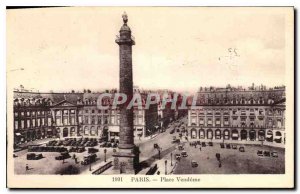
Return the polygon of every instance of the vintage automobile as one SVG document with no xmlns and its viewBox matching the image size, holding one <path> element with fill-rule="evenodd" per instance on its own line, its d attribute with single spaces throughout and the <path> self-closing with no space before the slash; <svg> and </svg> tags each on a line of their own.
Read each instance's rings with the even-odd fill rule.
<svg viewBox="0 0 300 194">
<path fill-rule="evenodd" d="M 55 159 L 58 160 L 63 160 L 71 157 L 68 152 L 62 152 L 60 156 L 56 156 Z"/>
<path fill-rule="evenodd" d="M 182 151 L 181 154 L 182 157 L 187 157 L 188 156 L 186 151 Z"/>
<path fill-rule="evenodd" d="M 257 152 L 258 157 L 259 156 L 264 156 L 263 151 L 259 150 Z"/>
<path fill-rule="evenodd" d="M 191 163 L 191 165 L 193 168 L 198 167 L 198 163 L 196 161 L 192 160 Z"/>
<path fill-rule="evenodd" d="M 172 143 L 180 143 L 180 139 L 174 139 L 176 140 L 172 140 Z"/>
<path fill-rule="evenodd" d="M 226 144 L 226 149 L 231 149 L 231 145 L 230 144 Z"/>
<path fill-rule="evenodd" d="M 267 157 L 270 157 L 271 155 L 270 151 L 264 151 L 263 155 Z"/>
<path fill-rule="evenodd" d="M 237 149 L 237 145 L 236 144 L 232 144 L 232 149 Z"/>
<path fill-rule="evenodd" d="M 175 131 L 175 129 L 172 129 L 170 132 L 170 134 L 173 134 Z"/>
<path fill-rule="evenodd" d="M 95 153 L 99 151 L 99 149 L 92 148 L 88 148 L 88 153 Z"/>
<path fill-rule="evenodd" d="M 203 141 L 201 145 L 203 146 L 201 147 L 206 147 L 206 143 L 204 142 Z"/>
<path fill-rule="evenodd" d="M 83 165 L 87 165 L 92 163 L 96 161 L 97 155 L 95 154 L 92 154 L 84 156 L 83 161 L 81 161 L 82 166 Z"/>
<path fill-rule="evenodd" d="M 178 150 L 184 150 L 184 149 L 183 145 L 178 145 Z"/>
<path fill-rule="evenodd" d="M 27 160 L 38 160 L 44 157 L 43 156 L 42 154 L 28 153 L 27 156 Z"/>
<path fill-rule="evenodd" d="M 181 159 L 181 155 L 179 154 L 175 154 L 175 156 L 176 160 L 180 160 Z"/>
<path fill-rule="evenodd" d="M 272 151 L 274 152 L 271 152 L 271 156 L 274 157 L 278 157 L 278 153 L 276 151 Z"/>
<path fill-rule="evenodd" d="M 213 146 L 213 142 L 208 142 L 209 147 L 210 146 Z"/>
<path fill-rule="evenodd" d="M 242 146 L 240 146 L 239 149 L 240 152 L 245 152 L 245 148 Z"/>
<path fill-rule="evenodd" d="M 221 148 L 225 148 L 225 147 L 224 143 L 221 143 L 220 146 Z"/>
</svg>

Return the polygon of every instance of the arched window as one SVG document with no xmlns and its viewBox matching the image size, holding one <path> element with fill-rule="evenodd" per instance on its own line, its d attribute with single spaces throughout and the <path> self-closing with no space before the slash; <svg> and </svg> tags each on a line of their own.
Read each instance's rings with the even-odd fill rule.
<svg viewBox="0 0 300 194">
<path fill-rule="evenodd" d="M 221 130 L 220 129 L 216 129 L 215 132 L 215 139 L 221 139 Z"/>
</svg>

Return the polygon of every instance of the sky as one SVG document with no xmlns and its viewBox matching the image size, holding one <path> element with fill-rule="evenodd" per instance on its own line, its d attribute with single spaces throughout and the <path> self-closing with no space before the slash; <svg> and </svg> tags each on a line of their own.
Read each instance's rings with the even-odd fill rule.
<svg viewBox="0 0 300 194">
<path fill-rule="evenodd" d="M 68 8 L 52 8 L 7 10 L 7 69 L 8 83 L 16 87 L 22 84 L 27 89 L 33 88 L 42 91 L 83 91 L 83 89 L 99 90 L 119 87 L 119 49 L 115 41 L 123 22 L 121 16 L 125 10 L 128 15 L 128 23 L 137 44 L 133 46 L 133 75 L 134 85 L 147 89 L 169 89 L 177 91 L 196 91 L 201 86 L 225 86 L 229 84 L 236 86 L 249 86 L 253 83 L 258 85 L 263 84 L 270 87 L 285 84 L 286 48 L 286 10 L 278 8 L 233 8 L 165 7 L 70 7 Z"/>
</svg>

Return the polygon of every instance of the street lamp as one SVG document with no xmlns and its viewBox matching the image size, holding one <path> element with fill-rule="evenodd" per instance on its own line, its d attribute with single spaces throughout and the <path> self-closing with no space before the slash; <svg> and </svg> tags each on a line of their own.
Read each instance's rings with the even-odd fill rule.
<svg viewBox="0 0 300 194">
<path fill-rule="evenodd" d="M 171 152 L 171 166 L 173 166 L 172 161 L 172 156 L 173 154 Z"/>
<path fill-rule="evenodd" d="M 167 175 L 167 160 L 165 160 L 165 175 Z"/>
<path fill-rule="evenodd" d="M 105 158 L 104 156 L 104 160 L 106 163 L 106 154 L 107 150 L 105 148 L 104 150 L 104 154 Z"/>
</svg>

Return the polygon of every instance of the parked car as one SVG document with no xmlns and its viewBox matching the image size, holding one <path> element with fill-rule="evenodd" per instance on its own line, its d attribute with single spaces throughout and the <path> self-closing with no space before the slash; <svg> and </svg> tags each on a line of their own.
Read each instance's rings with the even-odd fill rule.
<svg viewBox="0 0 300 194">
<path fill-rule="evenodd" d="M 99 149 L 92 148 L 88 148 L 88 153 L 95 153 L 99 151 Z"/>
<path fill-rule="evenodd" d="M 170 132 L 170 134 L 173 134 L 175 131 L 173 128 Z"/>
<path fill-rule="evenodd" d="M 231 149 L 231 145 L 230 144 L 226 144 L 226 149 Z"/>
<path fill-rule="evenodd" d="M 196 161 L 192 160 L 191 163 L 191 165 L 193 168 L 198 167 L 198 163 Z"/>
<path fill-rule="evenodd" d="M 175 154 L 175 156 L 176 160 L 180 160 L 181 159 L 181 155 L 179 154 Z"/>
<path fill-rule="evenodd" d="M 236 144 L 232 144 L 232 149 L 237 149 L 237 145 Z"/>
<path fill-rule="evenodd" d="M 184 150 L 184 149 L 183 145 L 178 145 L 178 150 Z"/>
<path fill-rule="evenodd" d="M 225 147 L 224 143 L 221 143 L 220 146 L 221 148 L 225 148 Z"/>
<path fill-rule="evenodd" d="M 206 143 L 204 142 L 203 141 L 201 145 L 203 146 L 201 147 L 206 147 Z"/>
<path fill-rule="evenodd" d="M 97 155 L 95 154 L 92 154 L 84 156 L 83 161 L 81 161 L 82 166 L 83 165 L 87 165 L 96 161 Z"/>
<path fill-rule="evenodd" d="M 64 160 L 65 159 L 70 158 L 70 156 L 68 152 L 62 152 L 60 156 L 56 156 L 55 159 L 58 160 Z"/>
<path fill-rule="evenodd" d="M 258 157 L 259 156 L 264 156 L 263 151 L 259 150 L 257 152 Z"/>
<path fill-rule="evenodd" d="M 174 139 L 176 140 L 172 140 L 172 143 L 180 143 L 180 139 Z"/>
<path fill-rule="evenodd" d="M 43 156 L 42 154 L 28 153 L 27 156 L 27 160 L 38 160 L 44 157 Z"/>
<path fill-rule="evenodd" d="M 182 151 L 181 154 L 182 157 L 187 157 L 188 156 L 186 151 Z"/>
<path fill-rule="evenodd" d="M 272 156 L 271 155 L 270 151 L 264 151 L 263 155 L 264 153 L 264 156 L 268 157 Z"/>
<path fill-rule="evenodd" d="M 242 146 L 240 147 L 239 148 L 240 153 L 241 152 L 245 152 L 245 148 Z"/>
<path fill-rule="evenodd" d="M 209 147 L 210 146 L 213 146 L 213 142 L 208 142 Z"/>
<path fill-rule="evenodd" d="M 272 153 L 271 151 L 271 156 L 274 157 L 278 157 L 278 153 L 274 151 Z"/>
</svg>

